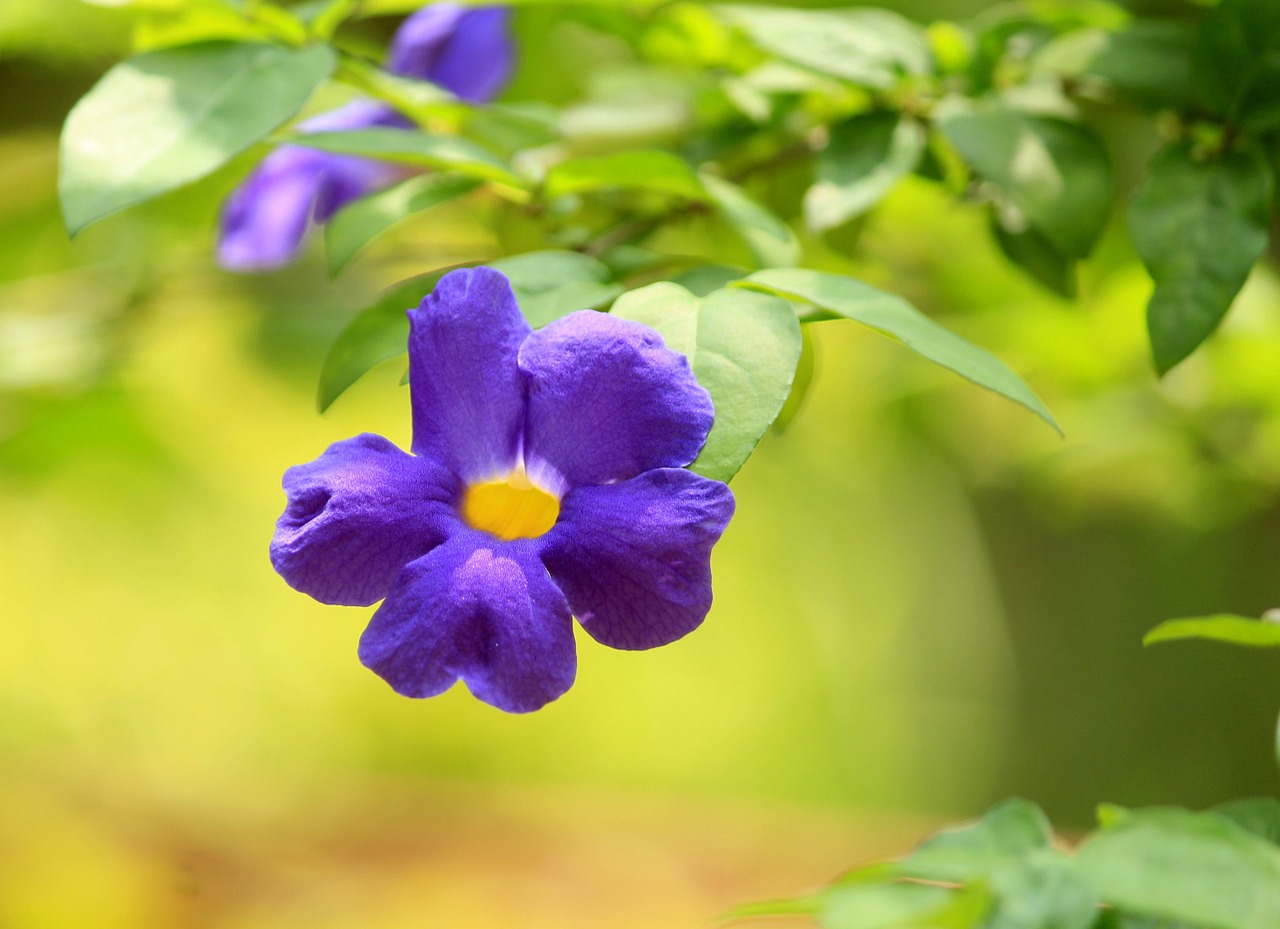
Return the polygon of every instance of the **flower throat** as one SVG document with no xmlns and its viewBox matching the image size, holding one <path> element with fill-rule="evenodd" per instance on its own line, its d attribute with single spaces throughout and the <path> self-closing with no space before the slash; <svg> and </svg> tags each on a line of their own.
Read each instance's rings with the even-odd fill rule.
<svg viewBox="0 0 1280 929">
<path fill-rule="evenodd" d="M 505 477 L 468 486 L 461 503 L 460 512 L 465 522 L 472 528 L 486 532 L 504 540 L 538 537 L 548 531 L 556 522 L 560 509 L 558 499 L 532 483 L 523 468 L 518 468 Z"/>
</svg>

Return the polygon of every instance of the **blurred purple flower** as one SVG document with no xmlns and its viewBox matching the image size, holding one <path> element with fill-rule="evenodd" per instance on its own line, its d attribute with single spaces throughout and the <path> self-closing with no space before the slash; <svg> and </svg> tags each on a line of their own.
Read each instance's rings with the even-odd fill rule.
<svg viewBox="0 0 1280 929">
<path fill-rule="evenodd" d="M 323 223 L 346 204 L 407 176 L 405 168 L 369 159 L 338 155 L 288 144 L 272 152 L 229 197 L 223 208 L 218 254 L 219 264 L 232 271 L 254 271 L 279 267 L 296 257 L 312 222 Z M 495 98 L 510 78 L 516 52 L 508 31 L 509 10 L 503 7 L 469 8 L 453 3 L 435 3 L 418 11 L 403 22 L 392 42 L 387 69 L 403 76 L 432 81 L 467 101 L 481 104 Z M 359 101 L 299 124 L 303 132 L 345 131 L 377 127 L 410 128 L 411 122 L 382 103 Z"/>
<path fill-rule="evenodd" d="M 710 396 L 696 381 L 684 356 L 666 348 L 659 334 L 640 324 L 593 311 L 578 311 L 534 332 L 521 315 L 506 277 L 487 267 L 450 272 L 410 316 L 409 348 L 413 422 L 412 454 L 370 433 L 334 444 L 317 460 L 287 470 L 283 483 L 289 499 L 270 546 L 273 565 L 291 586 L 327 604 L 368 605 L 385 598 L 361 638 L 359 658 L 404 696 L 438 696 L 461 678 L 476 697 L 507 712 L 533 711 L 564 693 L 574 681 L 576 660 L 571 614 L 596 641 L 619 649 L 645 649 L 673 642 L 699 626 L 712 603 L 710 551 L 731 518 L 735 502 L 727 486 L 684 469 L 704 443 L 714 417 Z"/>
</svg>

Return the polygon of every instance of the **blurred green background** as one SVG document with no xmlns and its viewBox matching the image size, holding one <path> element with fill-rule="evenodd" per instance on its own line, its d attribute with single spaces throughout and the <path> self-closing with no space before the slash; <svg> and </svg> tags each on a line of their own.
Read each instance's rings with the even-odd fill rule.
<svg viewBox="0 0 1280 929">
<path fill-rule="evenodd" d="M 1044 293 L 998 256 L 980 215 L 919 182 L 906 184 L 866 223 L 853 255 L 862 272 L 1001 356 L 1037 388 L 1067 430 L 1064 442 L 1031 417 L 867 333 L 833 323 L 816 326 L 818 380 L 787 433 L 770 436 L 734 483 L 739 512 L 715 555 L 716 607 L 696 635 L 652 653 L 611 652 L 581 636 L 579 681 L 563 699 L 531 717 L 503 716 L 459 689 L 428 703 L 400 699 L 355 660 L 355 643 L 371 610 L 325 607 L 289 590 L 265 558 L 285 468 L 360 430 L 408 441 L 408 400 L 396 362 L 373 372 L 322 417 L 313 412 L 316 374 L 329 340 L 380 287 L 412 273 L 501 251 L 481 216 L 443 210 L 407 223 L 332 282 L 317 251 L 285 272 L 243 278 L 218 271 L 211 258 L 217 204 L 252 161 L 67 240 L 55 206 L 56 134 L 65 111 L 130 45 L 127 16 L 70 0 L 5 0 L 0 6 L 0 644 L 0 927 L 699 926 L 734 901 L 795 892 L 864 857 L 896 853 L 938 820 L 966 816 L 1012 792 L 1040 801 L 1066 831 L 1089 824 L 1094 802 L 1203 804 L 1275 789 L 1271 743 L 1280 685 L 1273 657 L 1192 643 L 1143 652 L 1140 635 L 1161 619 L 1223 610 L 1255 615 L 1275 605 L 1280 542 L 1280 282 L 1271 268 L 1258 268 L 1220 335 L 1161 383 L 1149 370 L 1142 317 L 1149 286 L 1117 220 L 1073 304 Z M 566 48 L 587 62 L 606 60 L 610 46 L 549 10 L 522 10 L 516 22 L 525 51 L 513 98 L 580 96 L 585 73 L 551 66 Z M 1119 115 L 1107 127 L 1121 176 L 1152 144 L 1145 122 Z M 892 3 L 919 19 L 972 14 L 986 3 Z"/>
</svg>

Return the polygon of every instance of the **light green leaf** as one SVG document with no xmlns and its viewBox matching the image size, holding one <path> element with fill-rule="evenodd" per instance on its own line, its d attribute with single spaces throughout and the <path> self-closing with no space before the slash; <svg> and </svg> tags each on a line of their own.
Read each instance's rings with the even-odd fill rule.
<svg viewBox="0 0 1280 929">
<path fill-rule="evenodd" d="M 552 198 L 566 194 L 612 189 L 635 189 L 698 201 L 707 199 L 707 191 L 691 167 L 679 157 L 669 152 L 650 149 L 626 151 L 608 155 L 570 159 L 555 166 L 548 173 L 545 184 L 547 195 Z"/>
<path fill-rule="evenodd" d="M 59 189 L 66 226 L 73 235 L 95 220 L 209 174 L 295 115 L 316 87 L 334 69 L 333 53 L 323 44 L 297 49 L 262 43 L 213 42 L 146 53 L 114 66 L 70 112 L 62 133 Z"/>
<path fill-rule="evenodd" d="M 814 378 L 816 365 L 816 352 L 811 331 L 808 327 L 801 327 L 802 346 L 801 351 L 791 389 L 782 409 L 772 425 L 774 433 L 780 435 L 784 433 L 796 416 L 803 405 Z"/>
<path fill-rule="evenodd" d="M 1273 929 L 1280 924 L 1280 849 L 1218 815 L 1175 809 L 1133 810 L 1114 825 L 1099 832 L 1083 845 L 1076 858 L 1081 868 L 1099 889 L 1105 901 L 1124 910 L 1185 921 L 1221 929 Z"/>
<path fill-rule="evenodd" d="M 1280 846 L 1280 801 L 1273 797 L 1264 796 L 1231 801 L 1214 807 L 1210 812 L 1228 819 L 1247 831 L 1275 845 Z"/>
<path fill-rule="evenodd" d="M 728 482 L 744 463 L 781 410 L 790 391 L 801 350 L 799 326 L 790 306 L 782 299 L 737 288 L 724 288 L 700 299 L 678 285 L 663 282 L 626 293 L 614 303 L 612 314 L 651 326 L 663 335 L 668 346 L 688 356 L 698 382 L 710 392 L 715 408 L 715 421 L 704 448 L 690 467 L 697 473 Z"/>
<path fill-rule="evenodd" d="M 998 359 L 983 349 L 975 346 L 931 320 L 902 298 L 888 294 L 852 278 L 830 273 L 797 269 L 779 269 L 758 272 L 748 277 L 743 284 L 772 292 L 788 298 L 813 304 L 831 314 L 830 318 L 842 317 L 851 319 L 897 340 L 924 357 L 1034 412 L 1061 434 L 1061 429 L 1033 391 Z"/>
<path fill-rule="evenodd" d="M 571 282 L 587 282 L 602 283 L 608 281 L 610 276 L 609 269 L 600 261 L 583 253 L 563 250 L 544 250 L 517 254 L 494 260 L 488 264 L 508 276 L 518 296 L 542 293 Z"/>
<path fill-rule="evenodd" d="M 625 288 L 621 284 L 589 281 L 572 281 L 548 290 L 523 296 L 518 291 L 517 295 L 522 313 L 533 327 L 539 328 L 570 313 L 584 309 L 601 309 L 623 293 Z"/>
<path fill-rule="evenodd" d="M 1014 208 L 1063 255 L 1082 258 L 1090 252 L 1105 224 L 1111 203 L 1112 175 L 1107 153 L 1095 134 L 1084 126 L 1054 118 L 1028 115 L 995 103 L 982 106 L 955 105 L 941 114 L 936 124 L 973 170 L 997 189 L 1007 208 Z"/>
<path fill-rule="evenodd" d="M 833 127 L 827 147 L 819 154 L 817 162 L 817 181 L 806 193 L 804 201 L 805 215 L 810 229 L 820 232 L 833 228 L 868 210 L 881 200 L 900 179 L 914 171 L 923 154 L 927 137 L 925 130 L 916 120 L 893 113 L 862 114 Z"/>
<path fill-rule="evenodd" d="M 940 832 L 923 842 L 903 863 L 904 874 L 914 877 L 934 880 L 962 882 L 989 876 L 997 867 L 1050 847 L 1052 835 L 1050 824 L 1039 808 L 1025 800 L 1014 798 L 997 805 L 977 821 Z"/>
<path fill-rule="evenodd" d="M 491 180 L 519 187 L 523 182 L 504 161 L 474 142 L 455 136 L 435 135 L 420 131 L 389 128 L 372 128 L 363 130 L 298 134 L 282 140 L 290 143 L 346 155 L 354 155 L 454 172 L 481 180 Z"/>
<path fill-rule="evenodd" d="M 761 267 L 793 267 L 798 263 L 800 256 L 800 245 L 790 227 L 762 205 L 751 198 L 739 187 L 719 177 L 704 172 L 700 179 L 719 210 L 744 239 Z"/>
<path fill-rule="evenodd" d="M 905 74 L 928 74 L 932 69 L 932 60 L 927 41 L 921 28 L 895 13 L 881 9 L 809 10 L 767 6 L 728 5 L 714 8 L 717 13 L 744 31 L 761 48 L 783 59 L 866 87 L 889 88 Z"/>
<path fill-rule="evenodd" d="M 411 178 L 390 188 L 362 198 L 342 209 L 324 226 L 325 246 L 331 273 L 336 274 L 376 237 L 407 216 L 463 195 L 476 187 L 479 183 L 476 179 L 447 174 L 433 174 Z"/>
<path fill-rule="evenodd" d="M 1217 328 L 1267 243 L 1268 206 L 1274 183 L 1271 170 L 1263 158 L 1249 151 L 1233 152 L 1208 161 L 1197 161 L 1188 143 L 1166 145 L 1151 161 L 1144 183 L 1129 206 L 1130 235 L 1156 285 L 1148 307 L 1148 327 L 1156 368 L 1162 375 L 1191 354 Z"/>
<path fill-rule="evenodd" d="M 988 902 L 984 892 L 977 888 L 967 888 L 961 891 L 910 883 L 837 886 L 824 893 L 822 899 L 821 925 L 827 929 L 973 929 L 986 911 Z"/>
<path fill-rule="evenodd" d="M 1143 640 L 1144 645 L 1188 639 L 1203 639 L 1253 647 L 1280 647 L 1280 622 L 1265 621 L 1236 615 L 1220 614 L 1201 617 L 1173 619 L 1164 621 L 1147 633 Z"/>
</svg>

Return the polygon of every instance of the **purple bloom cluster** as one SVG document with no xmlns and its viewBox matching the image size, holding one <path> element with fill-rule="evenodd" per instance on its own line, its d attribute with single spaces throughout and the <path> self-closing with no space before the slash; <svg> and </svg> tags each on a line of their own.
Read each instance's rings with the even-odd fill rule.
<svg viewBox="0 0 1280 929">
<path fill-rule="evenodd" d="M 334 444 L 317 460 L 285 472 L 288 502 L 271 543 L 272 564 L 291 586 L 326 603 L 367 606 L 385 597 L 361 639 L 359 658 L 404 696 L 439 695 L 461 678 L 477 698 L 511 713 L 535 710 L 564 693 L 574 680 L 576 665 L 572 615 L 595 640 L 618 649 L 645 649 L 673 642 L 700 625 L 711 604 L 710 551 L 731 518 L 735 502 L 727 485 L 687 471 L 712 426 L 713 405 L 683 357 L 646 326 L 593 311 L 578 311 L 534 332 L 520 313 L 507 278 L 492 268 L 451 271 L 409 316 L 413 434 L 411 454 L 370 433 Z"/>
<path fill-rule="evenodd" d="M 289 144 L 274 151 L 229 197 L 223 209 L 217 259 L 228 270 L 253 271 L 279 267 L 296 257 L 312 222 L 323 223 L 349 202 L 404 178 L 406 172 L 400 167 L 368 159 L 338 155 Z M 453 3 L 433 3 L 409 17 L 395 34 L 386 67 L 395 74 L 434 82 L 467 102 L 484 103 L 496 96 L 508 81 L 514 62 L 514 47 L 508 31 L 509 12 L 505 7 L 469 8 Z M 311 132 L 345 131 L 377 127 L 409 128 L 411 123 L 390 107 L 370 101 L 360 101 L 302 123 L 298 128 Z"/>
</svg>

